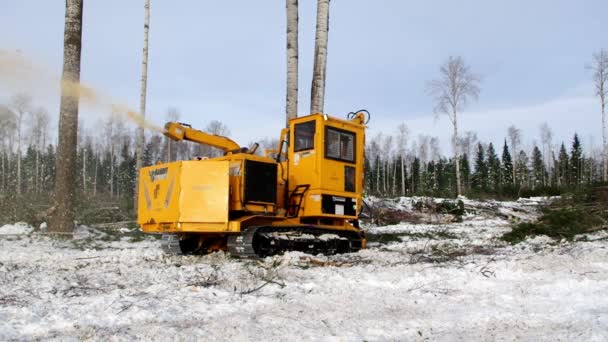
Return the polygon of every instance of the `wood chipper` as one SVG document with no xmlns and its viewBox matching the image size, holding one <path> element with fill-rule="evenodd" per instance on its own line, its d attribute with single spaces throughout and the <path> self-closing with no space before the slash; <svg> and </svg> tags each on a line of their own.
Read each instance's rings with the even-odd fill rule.
<svg viewBox="0 0 608 342">
<path fill-rule="evenodd" d="M 323 114 L 315 114 L 291 119 L 287 128 L 281 130 L 280 143 L 275 150 L 266 150 L 264 156 L 256 155 L 257 144 L 251 149 L 241 147 L 229 138 L 206 133 L 182 123 L 170 122 L 165 125 L 165 135 L 176 141 L 189 141 L 220 148 L 225 154 L 220 157 L 168 162 L 142 168 L 139 175 L 138 222 L 144 232 L 162 234 L 161 247 L 168 253 L 200 254 L 220 250 L 228 251 L 234 256 L 244 257 L 273 255 L 289 251 L 331 254 L 357 251 L 366 245 L 364 233 L 359 227 L 358 215 L 362 207 L 362 196 L 364 180 L 364 153 L 366 124 L 370 114 L 363 110 L 350 113 L 346 119 L 339 119 Z"/>
</svg>

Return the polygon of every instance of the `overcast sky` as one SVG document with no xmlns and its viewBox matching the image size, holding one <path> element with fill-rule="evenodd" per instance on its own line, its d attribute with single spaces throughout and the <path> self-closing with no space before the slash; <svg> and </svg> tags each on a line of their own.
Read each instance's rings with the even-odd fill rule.
<svg viewBox="0 0 608 342">
<path fill-rule="evenodd" d="M 555 132 L 557 139 L 569 139 L 576 130 L 588 144 L 592 135 L 597 146 L 601 140 L 599 105 L 594 97 L 590 72 L 584 68 L 591 61 L 592 53 L 608 46 L 606 19 L 608 0 L 520 0 L 498 1 L 476 0 L 377 1 L 367 0 L 331 0 L 325 112 L 343 118 L 349 111 L 365 108 L 372 112 L 371 133 L 394 134 L 399 123 L 408 124 L 412 136 L 427 134 L 440 137 L 444 153 L 450 153 L 448 117 L 434 118 L 432 99 L 425 94 L 426 81 L 438 77 L 439 65 L 451 55 L 460 55 L 482 79 L 480 99 L 464 112 L 461 131 L 475 130 L 482 140 L 501 143 L 510 124 L 524 129 L 524 141 L 530 145 L 538 137 L 538 126 L 546 120 Z M 202 128 L 214 118 L 224 122 L 230 129 L 232 138 L 244 145 L 258 138 L 277 136 L 284 123 L 285 93 L 285 1 L 169 1 L 151 0 L 150 48 L 147 116 L 162 125 L 168 107 L 179 108 L 183 121 Z M 85 0 L 81 80 L 138 109 L 143 35 L 143 0 Z M 0 0 L 0 49 L 21 50 L 23 54 L 48 66 L 59 74 L 61 70 L 65 0 Z M 300 76 L 299 115 L 308 114 L 314 45 L 316 0 L 300 0 Z M 49 96 L 38 96 L 35 101 L 57 116 L 59 94 L 51 92 Z M 103 115 L 83 106 L 80 116 L 92 128 Z M 0 93 L 0 100 L 5 101 L 15 89 L 8 91 L 5 86 Z"/>
</svg>

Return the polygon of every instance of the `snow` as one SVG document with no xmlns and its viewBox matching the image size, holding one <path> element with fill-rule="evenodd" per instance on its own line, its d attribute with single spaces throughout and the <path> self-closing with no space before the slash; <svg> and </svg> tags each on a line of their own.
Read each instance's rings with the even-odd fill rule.
<svg viewBox="0 0 608 342">
<path fill-rule="evenodd" d="M 606 232 L 588 234 L 586 241 L 557 242 L 541 236 L 511 247 L 496 238 L 509 229 L 507 218 L 480 213 L 468 213 L 462 223 L 424 224 L 402 224 L 380 227 L 367 227 L 370 237 L 391 233 L 397 238 L 385 243 L 374 242 L 358 253 L 327 257 L 293 253 L 260 260 L 237 260 L 220 253 L 204 256 L 167 256 L 160 251 L 158 239 L 149 238 L 139 241 L 95 229 L 80 226 L 73 241 L 52 239 L 23 224 L 0 226 L 0 340 L 220 340 L 249 340 L 278 341 L 289 340 L 370 341 L 403 340 L 577 340 L 608 341 L 608 256 Z M 516 202 L 493 203 L 501 208 L 530 216 L 532 204 Z"/>
<path fill-rule="evenodd" d="M 10 235 L 29 234 L 32 230 L 32 228 L 26 223 L 22 222 L 11 225 L 4 225 L 0 227 L 0 235 Z"/>
</svg>

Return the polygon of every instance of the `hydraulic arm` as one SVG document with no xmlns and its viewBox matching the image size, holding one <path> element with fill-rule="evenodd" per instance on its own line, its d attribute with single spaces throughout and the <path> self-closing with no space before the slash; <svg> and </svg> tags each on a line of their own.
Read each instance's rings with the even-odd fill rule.
<svg viewBox="0 0 608 342">
<path fill-rule="evenodd" d="M 237 143 L 227 137 L 206 133 L 202 131 L 194 129 L 189 125 L 175 122 L 168 122 L 165 126 L 164 135 L 175 141 L 180 141 L 184 140 L 207 145 L 221 149 L 224 153 L 233 152 L 240 152 L 241 148 Z"/>
</svg>

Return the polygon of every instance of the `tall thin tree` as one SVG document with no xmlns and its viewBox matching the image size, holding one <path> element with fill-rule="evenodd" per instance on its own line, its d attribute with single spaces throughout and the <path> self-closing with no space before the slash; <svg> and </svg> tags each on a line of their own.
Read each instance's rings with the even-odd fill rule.
<svg viewBox="0 0 608 342">
<path fill-rule="evenodd" d="M 435 110 L 436 115 L 442 113 L 448 115 L 453 127 L 453 137 L 454 161 L 460 160 L 459 138 L 458 131 L 458 114 L 462 112 L 471 99 L 475 100 L 479 98 L 480 89 L 479 85 L 480 81 L 479 77 L 473 73 L 460 56 L 455 57 L 450 56 L 446 62 L 440 67 L 440 78 L 428 82 L 428 94 L 434 97 L 436 105 Z M 462 187 L 460 173 L 460 163 L 456 162 L 456 186 L 458 195 L 462 195 Z"/>
<path fill-rule="evenodd" d="M 145 0 L 144 9 L 145 14 L 144 17 L 144 38 L 143 45 L 142 68 L 140 103 L 140 115 L 145 119 L 146 105 L 148 62 L 148 52 L 150 13 L 150 0 Z M 145 141 L 144 125 L 140 125 L 137 130 L 137 134 L 135 174 L 134 209 L 137 212 L 138 198 L 138 188 L 139 184 L 138 177 L 140 168 L 141 169 L 142 165 Z"/>
<path fill-rule="evenodd" d="M 553 133 L 546 121 L 545 121 L 540 127 L 540 132 L 542 145 L 543 151 L 542 149 L 543 160 L 546 170 L 551 170 L 550 160 L 551 161 L 549 157 L 552 153 L 552 141 Z M 548 174 L 543 173 L 543 185 L 548 185 L 549 181 L 547 178 L 550 178 Z"/>
<path fill-rule="evenodd" d="M 298 97 L 298 23 L 299 19 L 298 14 L 298 0 L 287 0 L 286 5 L 287 22 L 286 29 L 287 43 L 286 41 L 287 57 L 287 76 L 286 107 L 286 127 L 290 121 L 289 120 L 297 117 Z"/>
<path fill-rule="evenodd" d="M 62 81 L 58 139 L 56 166 L 55 197 L 56 202 L 54 215 L 51 219 L 49 230 L 55 232 L 72 232 L 74 227 L 74 198 L 76 178 L 77 133 L 78 127 L 79 94 L 74 85 L 79 84 L 80 76 L 82 31 L 83 0 L 66 0 L 64 39 L 64 57 Z"/>
<path fill-rule="evenodd" d="M 315 44 L 315 51 L 313 73 L 311 92 L 311 113 L 324 113 L 324 102 L 326 78 L 327 53 L 329 22 L 329 6 L 330 0 L 317 0 L 317 7 L 316 29 Z"/>
<path fill-rule="evenodd" d="M 508 127 L 508 132 L 507 132 L 511 145 L 511 150 L 513 158 L 513 166 L 514 164 L 513 173 L 513 183 L 518 185 L 518 179 L 516 173 L 516 169 L 515 165 L 516 165 L 520 154 L 517 152 L 521 141 L 521 130 L 513 125 Z"/>
<path fill-rule="evenodd" d="M 602 149 L 603 169 L 602 178 L 604 182 L 608 181 L 608 149 L 606 131 L 606 114 L 605 109 L 606 101 L 606 97 L 608 97 L 608 51 L 603 49 L 594 54 L 592 64 L 587 67 L 593 71 L 593 78 L 595 86 L 596 94 L 600 100 L 602 128 Z"/>
<path fill-rule="evenodd" d="M 17 122 L 16 128 L 17 130 L 17 174 L 16 181 L 17 179 L 16 191 L 17 195 L 20 195 L 22 191 L 22 168 L 21 168 L 23 136 L 23 118 L 25 114 L 30 112 L 31 102 L 31 98 L 29 95 L 22 93 L 14 95 L 11 99 L 11 102 L 13 107 L 16 114 Z"/>
</svg>

